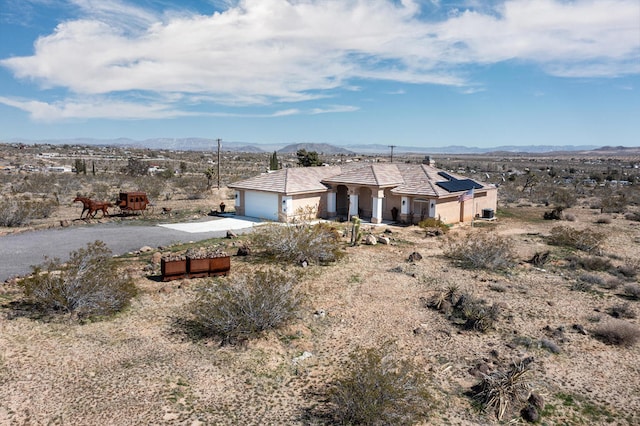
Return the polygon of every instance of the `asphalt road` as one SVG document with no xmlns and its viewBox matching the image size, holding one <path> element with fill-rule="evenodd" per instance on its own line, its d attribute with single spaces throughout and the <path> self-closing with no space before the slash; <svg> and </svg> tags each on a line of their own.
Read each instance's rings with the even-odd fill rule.
<svg viewBox="0 0 640 426">
<path fill-rule="evenodd" d="M 35 231 L 31 231 L 7 235 L 0 237 L 0 282 L 16 276 L 21 276 L 31 271 L 31 266 L 41 264 L 47 257 L 52 258 L 56 257 L 65 262 L 69 257 L 69 253 L 83 247 L 88 243 L 97 240 L 104 241 L 114 254 L 118 255 L 133 251 L 145 246 L 155 247 L 222 237 L 226 236 L 226 229 L 207 232 L 190 233 L 158 226 L 145 226 L 114 223 L 108 223 Z M 247 228 L 233 230 L 238 234 L 250 232 L 252 228 L 249 222 Z"/>
</svg>

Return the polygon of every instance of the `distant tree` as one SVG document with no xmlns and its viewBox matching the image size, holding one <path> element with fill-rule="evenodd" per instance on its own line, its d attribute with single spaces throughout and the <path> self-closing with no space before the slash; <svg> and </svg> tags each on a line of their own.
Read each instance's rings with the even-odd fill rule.
<svg viewBox="0 0 640 426">
<path fill-rule="evenodd" d="M 270 157 L 269 170 L 279 170 L 280 168 L 280 166 L 276 151 L 274 151 L 272 155 Z"/>
<path fill-rule="evenodd" d="M 207 190 L 211 189 L 212 184 L 212 180 L 216 173 L 215 169 L 213 167 L 209 167 L 203 172 L 207 180 Z"/>
<path fill-rule="evenodd" d="M 180 173 L 181 174 L 182 174 L 186 173 L 187 169 L 187 163 L 183 161 L 181 161 L 179 165 Z"/>
<path fill-rule="evenodd" d="M 148 174 L 148 169 L 149 167 L 147 163 L 139 159 L 133 157 L 128 159 L 128 163 L 124 171 L 127 175 L 134 176 L 143 176 Z"/>
<path fill-rule="evenodd" d="M 86 162 L 87 161 L 83 159 L 82 162 L 82 171 L 84 175 L 86 175 L 87 169 Z"/>
<path fill-rule="evenodd" d="M 76 159 L 74 162 L 74 166 L 76 174 L 78 174 L 82 173 L 86 174 L 86 165 L 84 161 L 80 159 Z"/>
<path fill-rule="evenodd" d="M 316 151 L 312 151 L 308 152 L 304 149 L 299 149 L 296 154 L 298 158 L 298 164 L 304 167 L 309 167 L 318 166 L 322 164 L 320 160 Z"/>
</svg>

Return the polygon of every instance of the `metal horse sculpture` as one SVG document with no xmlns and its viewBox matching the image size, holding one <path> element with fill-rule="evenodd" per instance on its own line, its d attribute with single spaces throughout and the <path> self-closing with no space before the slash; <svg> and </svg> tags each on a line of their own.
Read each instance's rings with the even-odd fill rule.
<svg viewBox="0 0 640 426">
<path fill-rule="evenodd" d="M 108 211 L 108 207 L 113 207 L 114 205 L 109 202 L 105 202 L 95 201 L 87 197 L 83 197 L 77 196 L 72 202 L 83 202 L 83 209 L 81 213 L 80 218 L 82 219 L 83 214 L 87 211 L 86 219 L 95 217 L 98 211 L 102 211 L 104 217 L 109 215 Z"/>
</svg>

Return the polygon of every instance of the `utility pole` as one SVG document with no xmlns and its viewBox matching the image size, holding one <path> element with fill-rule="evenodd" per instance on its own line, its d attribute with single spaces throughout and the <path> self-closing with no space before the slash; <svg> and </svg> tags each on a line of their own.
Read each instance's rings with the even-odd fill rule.
<svg viewBox="0 0 640 426">
<path fill-rule="evenodd" d="M 221 140 L 219 137 L 217 140 L 217 189 L 220 189 L 220 154 L 221 144 Z"/>
<path fill-rule="evenodd" d="M 389 145 L 390 150 L 391 149 L 390 161 L 392 164 L 393 160 L 393 151 L 396 146 L 397 145 Z"/>
</svg>

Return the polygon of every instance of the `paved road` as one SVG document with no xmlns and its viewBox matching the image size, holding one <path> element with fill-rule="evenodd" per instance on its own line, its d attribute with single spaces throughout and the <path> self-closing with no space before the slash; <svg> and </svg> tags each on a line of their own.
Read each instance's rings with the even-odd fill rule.
<svg viewBox="0 0 640 426">
<path fill-rule="evenodd" d="M 100 240 L 106 243 L 114 254 L 123 254 L 145 246 L 158 247 L 180 242 L 198 241 L 213 238 L 225 237 L 227 229 L 232 229 L 237 233 L 250 232 L 255 221 L 250 220 L 242 221 L 235 219 L 218 219 L 213 221 L 209 221 L 212 225 L 205 228 L 209 231 L 198 232 L 179 230 L 158 226 L 143 226 L 118 223 L 96 224 L 76 226 L 46 230 L 25 232 L 7 235 L 0 237 L 0 282 L 12 277 L 23 275 L 31 271 L 31 265 L 41 264 L 46 256 L 51 258 L 57 257 L 64 261 L 68 259 L 70 252 L 83 247 L 89 242 Z M 197 222 L 193 225 L 202 230 L 202 222 Z"/>
</svg>

